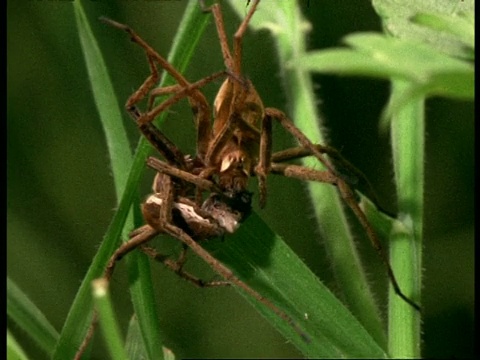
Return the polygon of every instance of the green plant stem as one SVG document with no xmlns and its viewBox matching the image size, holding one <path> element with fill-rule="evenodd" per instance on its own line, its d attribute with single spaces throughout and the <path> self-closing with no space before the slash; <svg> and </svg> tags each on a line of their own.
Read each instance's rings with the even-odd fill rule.
<svg viewBox="0 0 480 360">
<path fill-rule="evenodd" d="M 390 239 L 390 261 L 400 287 L 405 294 L 419 304 L 421 299 L 422 249 L 423 215 L 424 159 L 424 97 L 410 103 L 393 115 L 391 125 L 391 132 L 395 178 L 397 188 L 398 208 L 398 219 L 403 226 L 394 227 Z M 390 287 L 389 306 L 389 354 L 394 358 L 420 358 L 420 313 L 399 298 Z M 401 95 L 403 90 L 407 88 L 409 84 L 403 81 L 395 80 L 393 84 L 392 100 Z"/>
</svg>

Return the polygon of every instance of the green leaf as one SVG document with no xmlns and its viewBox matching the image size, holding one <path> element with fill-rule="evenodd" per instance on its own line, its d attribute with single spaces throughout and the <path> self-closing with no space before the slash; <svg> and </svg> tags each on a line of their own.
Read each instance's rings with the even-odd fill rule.
<svg viewBox="0 0 480 360">
<path fill-rule="evenodd" d="M 43 314 L 27 296 L 15 283 L 14 281 L 7 277 L 7 315 L 35 341 L 38 346 L 50 356 L 52 354 L 59 336 L 58 332 L 54 328 L 48 321 Z"/>
<path fill-rule="evenodd" d="M 119 326 L 113 309 L 113 305 L 111 301 L 107 281 L 102 278 L 92 282 L 92 289 L 95 305 L 98 310 L 99 324 L 103 334 L 104 339 L 112 359 L 127 360 L 128 357 L 123 345 L 123 340 Z"/>
<path fill-rule="evenodd" d="M 93 279 L 100 276 L 103 272 L 106 263 L 116 247 L 122 235 L 126 238 L 127 232 L 122 232 L 124 227 L 136 187 L 144 164 L 139 160 L 132 164 L 132 159 L 130 153 L 130 147 L 123 126 L 123 121 L 119 107 L 114 95 L 114 91 L 104 91 L 104 89 L 113 89 L 108 73 L 97 44 L 84 13 L 80 2 L 74 2 L 74 8 L 80 37 L 94 96 L 106 135 L 109 152 L 112 163 L 112 170 L 117 196 L 120 197 L 125 187 L 131 191 L 126 191 L 120 202 L 119 208 L 95 257 L 83 281 L 68 315 L 53 357 L 59 359 L 72 358 L 83 340 L 92 318 L 92 302 L 90 290 L 90 285 Z M 142 271 L 148 274 L 148 267 Z M 151 298 L 145 303 L 152 303 Z M 143 296 L 151 294 L 147 292 Z M 131 218 L 128 223 L 132 224 Z M 130 174 L 130 165 L 132 170 Z"/>
<path fill-rule="evenodd" d="M 438 31 L 450 33 L 458 38 L 458 40 L 463 42 L 473 50 L 474 48 L 474 20 L 473 16 L 468 16 L 465 14 L 458 14 L 452 15 L 428 13 L 419 13 L 411 18 L 414 23 L 425 26 Z"/>
<path fill-rule="evenodd" d="M 148 355 L 146 347 L 141 334 L 141 330 L 137 319 L 135 315 L 133 315 L 130 320 L 127 333 L 125 344 L 125 348 L 129 359 L 147 359 Z"/>
<path fill-rule="evenodd" d="M 308 71 L 323 73 L 333 73 L 343 75 L 368 76 L 386 79 L 408 80 L 408 84 L 400 94 L 391 102 L 385 112 L 384 118 L 389 118 L 393 112 L 398 111 L 410 101 L 423 97 L 436 96 L 441 96 L 466 100 L 471 100 L 474 96 L 474 69 L 472 64 L 446 55 L 427 45 L 411 40 L 402 40 L 374 33 L 360 33 L 347 36 L 343 41 L 352 47 L 348 49 L 335 49 L 310 52 L 291 64 Z"/>
<path fill-rule="evenodd" d="M 474 20 L 474 0 L 457 1 L 445 0 L 428 0 L 424 1 L 406 0 L 402 1 L 390 0 L 373 0 L 372 2 L 375 9 L 381 18 L 384 26 L 385 32 L 397 38 L 407 40 L 412 40 L 423 43 L 435 48 L 439 51 L 451 56 L 460 57 L 471 59 L 473 54 L 472 49 L 465 46 L 464 38 L 469 37 L 473 34 Z M 460 37 L 456 34 L 460 29 L 457 21 L 455 27 L 456 29 L 452 35 L 452 31 L 443 31 L 445 26 L 439 29 L 431 26 L 427 27 L 412 21 L 419 14 L 434 14 L 438 17 L 444 17 L 452 19 L 465 17 L 470 23 L 469 30 Z M 464 23 L 461 27 L 469 26 Z"/>
<path fill-rule="evenodd" d="M 12 334 L 10 332 L 8 328 L 7 329 L 7 337 L 6 341 L 7 353 L 7 359 L 10 360 L 28 360 L 27 356 Z"/>
<path fill-rule="evenodd" d="M 92 89 L 93 96 L 105 134 L 111 165 L 117 199 L 121 197 L 125 186 L 132 161 L 132 155 L 130 146 L 124 126 L 122 112 L 115 96 L 115 91 L 109 76 L 107 67 L 103 59 L 99 48 L 84 12 L 81 4 L 74 3 L 75 15 L 80 41 L 84 56 L 88 75 Z"/>
<path fill-rule="evenodd" d="M 257 214 L 252 214 L 236 233 L 223 242 L 209 242 L 205 246 L 218 259 L 233 270 L 245 282 L 273 302 L 290 316 L 309 341 L 305 341 L 291 326 L 276 315 L 266 306 L 244 294 L 253 306 L 264 315 L 273 326 L 279 331 L 308 358 L 335 358 L 362 357 L 383 358 L 387 355 L 362 325 L 340 301 L 318 279 L 288 246 L 261 219 Z"/>
</svg>

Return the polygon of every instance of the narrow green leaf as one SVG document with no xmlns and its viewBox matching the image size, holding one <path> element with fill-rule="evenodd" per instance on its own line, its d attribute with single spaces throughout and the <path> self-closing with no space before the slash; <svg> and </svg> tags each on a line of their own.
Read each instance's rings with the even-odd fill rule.
<svg viewBox="0 0 480 360">
<path fill-rule="evenodd" d="M 232 269 L 243 281 L 273 302 L 290 316 L 309 341 L 305 341 L 293 328 L 262 304 L 246 295 L 251 304 L 267 318 L 272 324 L 279 331 L 308 358 L 330 358 L 357 357 L 385 358 L 386 354 L 362 325 L 350 312 L 318 279 L 278 235 L 273 233 L 257 214 L 252 214 L 236 233 L 223 242 L 209 242 L 205 247 L 211 250 L 215 257 Z"/>
<path fill-rule="evenodd" d="M 79 2 L 75 2 L 74 6 L 79 36 L 86 64 L 87 71 L 91 86 L 94 99 L 105 134 L 108 149 L 110 158 L 117 199 L 120 199 L 123 192 L 132 161 L 132 155 L 129 143 L 123 123 L 122 111 L 116 98 L 114 89 L 108 73 L 107 67 L 104 61 L 99 48 L 84 12 L 82 6 Z"/>
<path fill-rule="evenodd" d="M 364 212 L 367 217 L 369 221 L 373 226 L 377 232 L 377 235 L 382 239 L 388 239 L 393 229 L 399 221 L 378 210 L 377 206 L 368 198 L 358 192 L 357 193 L 360 197 L 359 205 Z"/>
<path fill-rule="evenodd" d="M 129 359 L 147 359 L 148 355 L 146 347 L 141 334 L 141 330 L 137 318 L 134 314 L 131 318 L 129 324 L 125 344 L 125 348 L 127 355 Z"/>
<path fill-rule="evenodd" d="M 43 314 L 21 289 L 16 285 L 14 281 L 7 277 L 7 315 L 33 339 L 41 349 L 45 351 L 49 356 L 53 353 L 59 334 L 48 321 Z"/>
<path fill-rule="evenodd" d="M 123 228 L 132 202 L 135 191 L 138 186 L 138 180 L 144 167 L 143 161 L 138 161 L 133 164 L 127 183 L 126 190 L 117 210 L 107 230 L 101 245 L 78 291 L 68 315 L 55 351 L 54 359 L 58 359 L 73 358 L 73 357 L 84 338 L 92 318 L 92 311 L 93 305 L 90 290 L 90 285 L 93 280 L 101 275 L 109 258 L 117 246 L 118 241 L 121 237 Z"/>
<path fill-rule="evenodd" d="M 123 339 L 121 333 L 113 308 L 109 293 L 108 284 L 105 279 L 97 279 L 92 282 L 92 291 L 95 305 L 98 310 L 99 322 L 103 335 L 106 344 L 112 359 L 125 360 L 129 359 L 123 345 Z"/>
<path fill-rule="evenodd" d="M 6 342 L 7 352 L 7 359 L 10 360 L 28 360 L 27 356 L 23 350 L 14 337 L 7 328 L 7 337 Z"/>
<path fill-rule="evenodd" d="M 92 264 L 83 281 L 69 312 L 53 357 L 55 359 L 73 358 L 85 335 L 92 318 L 92 301 L 90 291 L 91 281 L 102 274 L 105 264 L 116 247 L 121 236 L 133 198 L 135 183 L 129 173 L 131 161 L 130 148 L 123 126 L 123 122 L 117 100 L 113 97 L 114 91 L 96 41 L 84 13 L 80 2 L 74 2 L 74 9 L 81 42 L 85 58 L 94 96 L 100 116 L 106 134 L 110 157 L 112 161 L 112 170 L 116 191 L 119 199 L 126 185 L 133 189 L 121 199 L 119 208 Z M 137 163 L 131 166 L 138 178 L 143 168 Z"/>
<path fill-rule="evenodd" d="M 426 45 L 411 41 L 401 40 L 374 33 L 357 33 L 345 37 L 344 42 L 351 46 L 351 50 L 343 48 L 310 52 L 295 61 L 294 65 L 301 67 L 306 70 L 325 73 L 337 73 L 343 75 L 349 75 L 370 76 L 382 78 L 402 78 L 420 84 L 425 84 L 439 78 L 444 74 L 473 75 L 473 67 L 468 63 L 445 55 Z M 473 92 L 468 82 L 462 91 L 458 91 L 458 96 L 472 96 Z"/>
</svg>

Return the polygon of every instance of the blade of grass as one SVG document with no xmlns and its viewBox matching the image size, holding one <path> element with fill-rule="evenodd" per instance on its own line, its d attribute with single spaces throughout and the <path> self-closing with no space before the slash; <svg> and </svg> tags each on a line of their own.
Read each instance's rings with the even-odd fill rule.
<svg viewBox="0 0 480 360">
<path fill-rule="evenodd" d="M 102 278 L 92 281 L 92 289 L 95 305 L 98 310 L 99 322 L 107 346 L 112 359 L 127 360 L 128 358 L 127 354 L 123 345 L 123 340 L 119 326 L 113 309 L 113 305 L 111 301 L 107 281 Z"/>
<path fill-rule="evenodd" d="M 14 281 L 7 277 L 7 315 L 33 339 L 41 349 L 45 351 L 50 357 L 53 352 L 57 341 L 59 337 L 58 333 L 48 321 L 43 314 L 15 283 Z"/>
<path fill-rule="evenodd" d="M 212 250 L 216 258 L 232 269 L 236 275 L 257 291 L 270 300 L 291 317 L 309 341 L 306 341 L 290 326 L 262 304 L 243 294 L 251 303 L 267 320 L 308 358 L 385 358 L 386 354 L 362 325 L 349 311 L 318 279 L 288 246 L 261 219 L 257 214 L 252 214 L 236 233 L 220 244 L 208 243 L 205 247 Z"/>
<path fill-rule="evenodd" d="M 130 173 L 130 167 L 132 163 L 130 148 L 123 125 L 123 121 L 119 107 L 114 95 L 113 87 L 110 80 L 102 57 L 80 3 L 76 2 L 74 7 L 81 43 L 85 56 L 89 77 L 91 81 L 94 97 L 106 135 L 108 147 L 112 165 L 112 170 L 117 197 L 120 198 L 126 185 L 131 189 L 121 200 L 119 210 L 115 216 L 91 266 L 84 279 L 70 310 L 55 351 L 54 358 L 72 358 L 83 339 L 92 317 L 92 302 L 89 290 L 91 281 L 102 274 L 106 262 L 117 245 L 118 241 L 123 234 L 126 238 L 126 232 L 122 232 L 126 221 L 132 227 L 132 218 L 127 219 L 130 206 L 138 179 L 135 182 Z M 138 162 L 132 166 L 132 172 L 139 177 L 143 168 Z M 142 271 L 148 272 L 148 268 Z M 147 292 L 144 296 L 149 296 Z"/>
<path fill-rule="evenodd" d="M 27 360 L 29 359 L 23 350 L 14 337 L 7 328 L 6 347 L 7 360 Z"/>
<path fill-rule="evenodd" d="M 140 327 L 137 319 L 134 314 L 130 320 L 126 339 L 125 346 L 129 359 L 145 359 L 148 357 L 143 339 L 141 335 Z M 169 349 L 163 346 L 163 358 L 166 360 L 175 360 L 175 354 Z"/>
<path fill-rule="evenodd" d="M 148 358 L 147 350 L 146 349 L 145 344 L 142 337 L 140 327 L 135 313 L 130 320 L 129 324 L 126 338 L 125 343 L 125 348 L 129 359 L 141 359 Z"/>
<path fill-rule="evenodd" d="M 323 236 L 322 244 L 326 246 L 331 259 L 335 274 L 348 306 L 381 346 L 386 348 L 386 338 L 382 322 L 353 241 L 353 237 L 351 233 L 343 210 L 342 203 L 336 190 L 332 186 L 311 182 L 308 185 L 318 225 Z M 315 143 L 325 144 L 320 124 L 322 119 L 318 113 L 312 84 L 308 73 L 295 66 L 296 59 L 306 54 L 305 35 L 310 25 L 303 17 L 296 1 L 284 1 L 280 2 L 262 1 L 259 6 L 258 11 L 252 19 L 251 25 L 256 29 L 266 28 L 271 31 L 276 42 L 279 59 L 279 64 L 294 64 L 289 68 L 281 67 L 281 71 L 284 82 L 284 90 L 289 102 L 291 115 L 297 127 Z M 303 165 L 313 168 L 319 168 L 319 161 L 312 159 L 304 159 Z M 242 10 L 237 3 L 232 3 L 240 14 Z"/>
</svg>

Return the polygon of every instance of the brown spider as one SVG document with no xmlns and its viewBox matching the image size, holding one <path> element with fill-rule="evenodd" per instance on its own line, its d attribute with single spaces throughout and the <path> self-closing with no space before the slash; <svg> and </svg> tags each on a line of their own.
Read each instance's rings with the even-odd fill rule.
<svg viewBox="0 0 480 360">
<path fill-rule="evenodd" d="M 141 131 L 165 157 L 168 163 L 151 158 L 146 162 L 153 169 L 196 185 L 198 192 L 204 190 L 202 183 L 204 179 L 211 179 L 216 185 L 215 191 L 234 200 L 244 194 L 249 177 L 256 176 L 258 180 L 261 208 L 266 204 L 266 177 L 269 173 L 278 174 L 303 180 L 316 181 L 336 185 L 341 196 L 356 216 L 382 259 L 395 292 L 405 301 L 419 311 L 419 306 L 405 295 L 399 287 L 386 254 L 375 232 L 357 202 L 357 197 L 347 176 L 336 169 L 345 170 L 369 185 L 364 176 L 330 147 L 313 144 L 282 111 L 264 106 L 251 81 L 241 74 L 242 41 L 249 22 L 261 0 L 255 0 L 233 37 L 233 51 L 228 44 L 220 4 L 216 3 L 209 8 L 200 0 L 203 11 L 213 13 L 226 69 L 193 83 L 189 82 L 161 56 L 133 31 L 128 26 L 104 19 L 109 24 L 127 32 L 133 41 L 144 49 L 150 66 L 151 74 L 134 94 L 127 101 L 126 107 L 135 119 Z M 197 132 L 197 152 L 195 157 L 186 159 L 181 152 L 151 123 L 161 112 L 187 96 L 193 111 Z M 298 140 L 301 146 L 272 154 L 272 121 L 277 121 Z M 209 105 L 199 88 L 222 76 L 226 77 L 213 103 L 213 125 Z M 314 156 L 324 165 L 325 170 L 321 171 L 283 162 L 305 156 Z M 153 89 L 159 78 L 157 64 L 166 71 L 177 81 L 177 85 Z M 148 110 L 142 114 L 137 113 L 136 104 L 148 96 Z M 154 102 L 157 97 L 172 94 L 168 99 L 155 106 Z M 336 162 L 337 168 L 325 157 L 324 152 Z M 197 196 L 197 204 L 202 197 Z"/>
<path fill-rule="evenodd" d="M 241 74 L 242 41 L 244 34 L 260 0 L 254 0 L 247 14 L 234 35 L 233 52 L 229 47 L 219 3 L 207 8 L 201 0 L 202 10 L 213 14 L 220 42 L 226 69 L 193 83 L 189 82 L 169 63 L 132 30 L 128 26 L 103 18 L 104 22 L 127 32 L 132 40 L 145 51 L 150 68 L 150 74 L 141 86 L 127 99 L 126 108 L 137 124 L 141 132 L 162 155 L 165 161 L 150 157 L 146 164 L 157 172 L 153 187 L 154 192 L 141 207 L 147 224 L 133 231 L 129 240 L 118 248 L 110 259 L 104 274 L 107 281 L 111 278 L 116 262 L 133 249 L 139 248 L 150 256 L 160 261 L 184 278 L 199 286 L 215 286 L 233 284 L 241 288 L 267 306 L 288 323 L 302 336 L 305 336 L 289 316 L 236 277 L 233 273 L 199 245 L 198 241 L 234 232 L 251 211 L 251 193 L 246 190 L 249 177 L 256 176 L 259 184 L 260 206 L 264 206 L 266 202 L 266 178 L 269 172 L 299 179 L 328 183 L 336 186 L 344 200 L 359 220 L 385 265 L 394 290 L 405 301 L 418 310 L 419 306 L 403 294 L 398 285 L 388 259 L 373 229 L 357 202 L 357 198 L 349 178 L 352 174 L 355 180 L 366 181 L 365 177 L 332 148 L 312 143 L 281 110 L 264 106 L 252 83 Z M 170 106 L 187 97 L 193 112 L 197 133 L 196 156 L 186 156 L 153 124 L 153 120 Z M 182 270 L 187 248 L 191 249 L 211 266 L 226 281 L 204 282 Z M 144 244 L 160 233 L 166 233 L 181 241 L 185 249 L 175 262 Z M 277 121 L 298 140 L 301 146 L 272 154 L 272 121 Z M 221 77 L 226 77 L 213 103 L 213 123 L 210 106 L 199 88 Z M 326 167 L 323 172 L 284 162 L 306 156 L 314 156 Z M 153 89 L 159 79 L 158 65 L 176 80 L 176 85 Z M 143 113 L 138 110 L 137 104 L 147 97 L 147 110 Z M 79 352 L 83 351 L 93 332 L 93 326 Z M 170 96 L 156 106 L 154 100 L 164 96 Z M 324 156 L 326 152 L 334 162 L 336 167 Z"/>
</svg>

